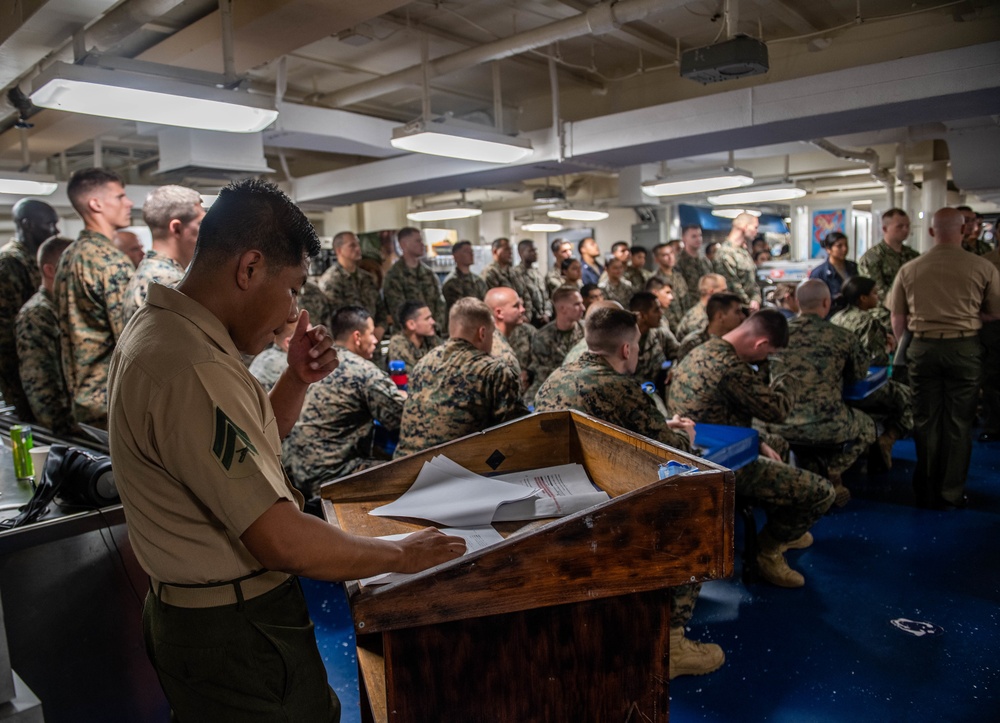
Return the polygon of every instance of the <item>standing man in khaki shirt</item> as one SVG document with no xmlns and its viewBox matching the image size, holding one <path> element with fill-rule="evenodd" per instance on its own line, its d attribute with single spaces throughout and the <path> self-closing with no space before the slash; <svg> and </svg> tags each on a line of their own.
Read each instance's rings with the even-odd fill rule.
<svg viewBox="0 0 1000 723">
<path fill-rule="evenodd" d="M 280 720 L 313 723 L 339 721 L 339 701 L 329 688 L 297 577 L 298 573 L 322 580 L 356 579 L 387 571 L 418 571 L 461 555 L 465 542 L 428 528 L 398 542 L 355 537 L 301 511 L 303 499 L 291 486 L 281 467 L 280 442 L 298 417 L 309 385 L 327 376 L 339 363 L 325 328 L 309 326 L 308 313 L 299 313 L 295 297 L 306 278 L 308 258 L 319 251 L 319 240 L 305 216 L 275 186 L 254 179 L 227 186 L 204 218 L 193 262 L 176 290 L 155 284 L 115 349 L 109 377 L 110 447 L 135 555 L 152 580 L 142 616 L 148 653 L 175 714 L 183 722 L 269 723 Z M 288 354 L 289 363 L 268 397 L 242 364 L 240 353 L 257 354 L 272 342 L 278 329 L 296 320 Z"/>
<path fill-rule="evenodd" d="M 930 232 L 935 244 L 932 249 L 901 267 L 893 285 L 889 303 L 893 331 L 899 339 L 907 328 L 914 334 L 907 356 L 913 393 L 917 464 L 913 480 L 916 505 L 938 509 L 967 506 L 964 488 L 972 449 L 972 430 L 983 357 L 979 333 L 983 321 L 1000 318 L 1000 272 L 987 260 L 966 252 L 962 246 L 964 220 L 960 211 L 943 207 L 933 215 Z"/>
</svg>

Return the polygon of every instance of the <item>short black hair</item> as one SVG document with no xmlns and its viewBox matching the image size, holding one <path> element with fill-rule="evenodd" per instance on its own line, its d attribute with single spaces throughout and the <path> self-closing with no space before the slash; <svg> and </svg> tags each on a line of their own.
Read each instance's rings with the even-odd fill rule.
<svg viewBox="0 0 1000 723">
<path fill-rule="evenodd" d="M 638 312 L 645 313 L 649 311 L 654 307 L 658 305 L 658 300 L 656 296 L 649 291 L 639 291 L 632 295 L 629 302 L 629 310 L 632 312 Z"/>
<path fill-rule="evenodd" d="M 588 349 L 599 352 L 612 353 L 631 335 L 638 331 L 636 317 L 629 311 L 612 307 L 601 307 L 588 314 L 584 321 L 584 332 Z"/>
<path fill-rule="evenodd" d="M 407 321 L 415 319 L 420 309 L 429 308 L 427 303 L 421 300 L 406 300 L 399 306 L 395 320 L 400 327 L 404 327 Z"/>
<path fill-rule="evenodd" d="M 517 244 L 518 254 L 523 256 L 523 249 L 524 249 L 530 246 L 534 246 L 534 241 L 530 239 L 523 239 Z"/>
<path fill-rule="evenodd" d="M 67 195 L 74 209 L 82 216 L 86 206 L 86 197 L 97 189 L 112 183 L 116 183 L 124 187 L 124 182 L 121 176 L 114 172 L 101 168 L 87 168 L 73 172 L 67 184 Z"/>
<path fill-rule="evenodd" d="M 712 241 L 708 243 L 705 247 L 705 252 L 706 256 L 710 255 L 711 251 L 719 245 L 719 242 Z"/>
<path fill-rule="evenodd" d="M 898 216 L 909 217 L 906 211 L 902 209 L 894 207 L 889 209 L 882 214 L 882 221 L 884 222 L 894 217 Z"/>
<path fill-rule="evenodd" d="M 497 251 L 505 245 L 510 245 L 510 239 L 506 237 L 499 237 L 494 239 L 491 246 L 493 251 Z"/>
<path fill-rule="evenodd" d="M 646 281 L 644 290 L 650 292 L 654 292 L 663 287 L 668 287 L 673 289 L 673 284 L 668 281 L 664 281 L 661 277 L 653 276 Z"/>
<path fill-rule="evenodd" d="M 724 312 L 728 310 L 735 304 L 742 305 L 742 300 L 740 296 L 732 292 L 718 292 L 712 294 L 708 299 L 705 310 L 707 318 L 711 323 L 716 314 Z"/>
<path fill-rule="evenodd" d="M 671 243 L 660 243 L 653 246 L 652 251 L 652 252 L 655 256 L 658 251 L 659 250 L 665 247 L 669 247 Z"/>
<path fill-rule="evenodd" d="M 704 230 L 700 224 L 687 224 L 682 226 L 681 231 L 682 231 L 682 235 L 688 231 L 693 229 Z"/>
<path fill-rule="evenodd" d="M 871 278 L 859 275 L 851 277 L 843 286 L 839 295 L 846 304 L 857 306 L 861 296 L 866 296 L 872 293 L 876 286 L 876 282 Z"/>
<path fill-rule="evenodd" d="M 577 245 L 577 252 L 582 255 L 582 247 L 586 241 L 590 240 L 595 242 L 596 245 L 596 241 L 592 236 L 587 236 L 579 241 Z"/>
<path fill-rule="evenodd" d="M 467 246 L 471 247 L 472 245 L 471 241 L 467 240 L 460 240 L 454 244 L 451 248 L 452 256 L 456 252 Z"/>
<path fill-rule="evenodd" d="M 560 263 L 560 272 L 565 273 L 573 262 L 580 263 L 580 261 L 573 257 L 569 257 L 571 258 L 563 259 Z"/>
<path fill-rule="evenodd" d="M 756 311 L 745 321 L 755 333 L 764 336 L 774 348 L 779 349 L 787 347 L 789 339 L 788 323 L 786 317 L 776 309 L 768 308 Z"/>
<path fill-rule="evenodd" d="M 422 232 L 418 229 L 413 227 L 404 227 L 400 229 L 396 233 L 397 240 L 402 240 L 402 239 L 416 234 L 420 234 Z"/>
<path fill-rule="evenodd" d="M 598 284 L 592 283 L 584 284 L 580 289 L 581 296 L 585 299 L 587 298 L 588 294 L 595 290 L 601 290 L 603 294 L 603 292 Z"/>
<path fill-rule="evenodd" d="M 644 255 L 648 255 L 648 251 L 646 247 L 639 245 L 632 245 L 630 248 L 630 252 L 633 256 L 638 253 L 640 253 Z"/>
<path fill-rule="evenodd" d="M 254 248 L 263 254 L 271 270 L 301 264 L 304 258 L 314 256 L 320 252 L 320 242 L 315 230 L 302 211 L 275 184 L 259 179 L 244 179 L 225 186 L 201 222 L 193 263 L 202 262 L 204 257 L 213 261 L 240 255 Z"/>
<path fill-rule="evenodd" d="M 627 242 L 623 241 L 618 241 L 612 244 L 611 248 L 612 254 L 616 249 L 623 248 L 628 248 L 629 246 Z"/>
<path fill-rule="evenodd" d="M 847 237 L 844 233 L 837 231 L 832 231 L 825 236 L 821 244 L 822 248 L 828 250 L 832 248 L 841 239 L 848 241 Z"/>
<path fill-rule="evenodd" d="M 330 324 L 330 335 L 335 340 L 341 340 L 349 336 L 356 331 L 364 331 L 371 316 L 366 308 L 359 306 L 345 306 L 339 308 L 333 313 Z"/>
</svg>

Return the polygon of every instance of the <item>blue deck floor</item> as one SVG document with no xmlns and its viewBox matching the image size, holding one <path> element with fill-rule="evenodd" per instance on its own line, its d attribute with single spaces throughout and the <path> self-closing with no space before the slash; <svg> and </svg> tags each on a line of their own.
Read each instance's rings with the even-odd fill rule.
<svg viewBox="0 0 1000 723">
<path fill-rule="evenodd" d="M 692 721 L 787 721 L 796 723 L 846 721 L 1000 721 L 1000 444 L 975 444 L 968 486 L 970 509 L 944 512 L 915 509 L 910 504 L 914 446 L 906 439 L 894 447 L 894 468 L 890 473 L 846 480 L 855 495 L 850 505 L 823 518 L 814 528 L 814 547 L 788 553 L 789 562 L 806 576 L 806 586 L 798 590 L 780 589 L 763 583 L 747 587 L 737 578 L 705 584 L 688 636 L 721 644 L 728 658 L 722 669 L 708 676 L 679 678 L 671 682 L 671 720 L 677 723 Z M 346 604 L 339 587 L 304 581 L 331 681 L 343 701 L 345 723 L 359 721 L 356 666 Z M 893 625 L 894 619 L 929 623 L 935 632 L 918 637 Z M 742 539 L 737 529 L 737 558 Z"/>
</svg>

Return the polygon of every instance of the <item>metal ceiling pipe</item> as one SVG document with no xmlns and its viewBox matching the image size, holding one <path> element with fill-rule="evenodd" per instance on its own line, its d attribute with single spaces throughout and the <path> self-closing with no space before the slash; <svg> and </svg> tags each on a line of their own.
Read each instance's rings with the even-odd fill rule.
<svg viewBox="0 0 1000 723">
<path fill-rule="evenodd" d="M 600 35 L 616 29 L 621 25 L 641 20 L 654 12 L 663 12 L 686 5 L 691 0 L 624 0 L 614 4 L 604 3 L 576 16 L 548 24 L 532 30 L 435 59 L 428 63 L 428 77 L 436 77 L 492 61 L 524 53 L 559 41 L 591 34 Z M 318 102 L 335 107 L 348 106 L 421 82 L 422 70 L 420 64 L 390 74 L 321 96 Z"/>
<path fill-rule="evenodd" d="M 877 152 L 870 148 L 862 152 L 853 151 L 839 147 L 825 139 L 812 140 L 811 143 L 834 156 L 846 160 L 850 160 L 867 164 L 874 179 L 884 186 L 886 197 L 890 208 L 896 206 L 895 195 L 895 184 L 892 175 L 879 167 L 879 158 Z"/>
</svg>

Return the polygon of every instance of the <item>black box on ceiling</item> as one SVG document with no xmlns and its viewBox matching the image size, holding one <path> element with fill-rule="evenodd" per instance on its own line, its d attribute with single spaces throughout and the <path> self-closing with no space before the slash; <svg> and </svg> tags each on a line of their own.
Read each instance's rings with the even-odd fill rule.
<svg viewBox="0 0 1000 723">
<path fill-rule="evenodd" d="M 722 43 L 683 52 L 680 59 L 680 76 L 706 84 L 766 73 L 769 69 L 767 45 L 752 37 L 741 35 Z"/>
</svg>

